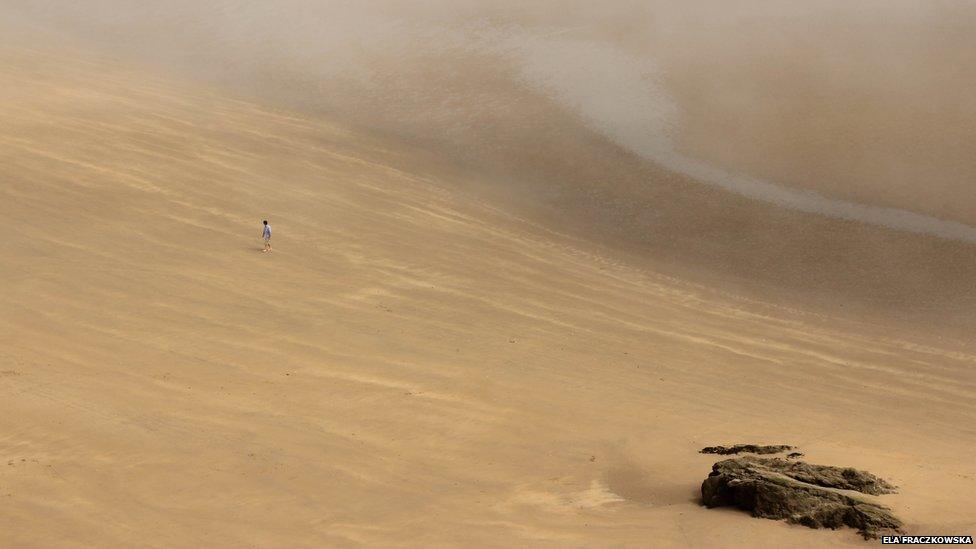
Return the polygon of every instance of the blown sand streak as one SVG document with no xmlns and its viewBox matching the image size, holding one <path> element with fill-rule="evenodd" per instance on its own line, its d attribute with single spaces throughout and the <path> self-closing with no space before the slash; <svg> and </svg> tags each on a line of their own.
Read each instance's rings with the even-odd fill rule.
<svg viewBox="0 0 976 549">
<path fill-rule="evenodd" d="M 863 544 L 851 531 L 822 532 L 700 507 L 696 492 L 713 459 L 695 452 L 707 444 L 743 441 L 796 444 L 813 460 L 870 469 L 902 487 L 900 495 L 886 497 L 914 533 L 961 534 L 974 532 L 972 456 L 976 450 L 975 356 L 934 339 L 886 337 L 870 326 L 818 319 L 725 298 L 719 294 L 600 258 L 599 250 L 506 214 L 442 181 L 389 167 L 397 150 L 317 120 L 300 118 L 95 60 L 8 49 L 0 53 L 0 212 L 6 223 L 0 250 L 0 529 L 8 546 L 296 547 L 366 545 L 602 546 L 814 546 Z M 262 256 L 258 221 L 272 219 L 277 251 Z"/>
</svg>

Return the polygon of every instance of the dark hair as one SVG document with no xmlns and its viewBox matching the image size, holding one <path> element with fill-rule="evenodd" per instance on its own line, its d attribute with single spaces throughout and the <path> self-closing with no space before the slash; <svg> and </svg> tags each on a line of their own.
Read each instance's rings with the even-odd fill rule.
<svg viewBox="0 0 976 549">
<path fill-rule="evenodd" d="M 263 222 L 264 225 L 267 225 L 268 223 L 267 219 L 266 221 L 265 219 Z"/>
</svg>

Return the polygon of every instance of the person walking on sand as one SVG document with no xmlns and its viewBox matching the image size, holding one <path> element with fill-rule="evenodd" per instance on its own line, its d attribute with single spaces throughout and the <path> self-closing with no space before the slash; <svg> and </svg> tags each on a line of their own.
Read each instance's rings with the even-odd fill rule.
<svg viewBox="0 0 976 549">
<path fill-rule="evenodd" d="M 267 220 L 263 220 L 263 237 L 265 246 L 262 252 L 265 253 L 272 251 L 271 241 L 271 237 L 272 233 L 271 228 Z"/>
</svg>

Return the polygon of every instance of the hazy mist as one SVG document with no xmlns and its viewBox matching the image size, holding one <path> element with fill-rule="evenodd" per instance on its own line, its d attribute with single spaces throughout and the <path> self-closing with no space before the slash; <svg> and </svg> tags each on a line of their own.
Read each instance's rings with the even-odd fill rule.
<svg viewBox="0 0 976 549">
<path fill-rule="evenodd" d="M 79 4 L 59 2 L 7 2 L 3 10 L 127 55 L 151 60 L 267 100 L 328 113 L 360 125 L 448 147 L 460 157 L 505 162 L 495 154 L 509 143 L 535 140 L 544 149 L 547 131 L 572 131 L 572 119 L 532 120 L 540 96 L 588 127 L 653 162 L 722 188 L 804 210 L 976 242 L 976 230 L 953 221 L 976 224 L 976 200 L 969 191 L 976 168 L 976 100 L 971 92 L 976 82 L 976 8 L 970 2 L 860 1 L 615 2 L 539 1 L 314 2 L 310 1 L 261 2 L 242 0 L 206 3 L 184 1 L 150 4 L 103 0 Z M 526 113 L 525 125 L 512 126 Z"/>
</svg>

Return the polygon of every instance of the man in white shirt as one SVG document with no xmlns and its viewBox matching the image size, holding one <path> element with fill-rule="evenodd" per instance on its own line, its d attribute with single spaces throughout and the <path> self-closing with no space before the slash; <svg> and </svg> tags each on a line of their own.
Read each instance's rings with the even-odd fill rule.
<svg viewBox="0 0 976 549">
<path fill-rule="evenodd" d="M 263 220 L 263 235 L 265 246 L 262 252 L 265 253 L 272 251 L 271 242 L 271 228 L 267 220 Z"/>
</svg>

